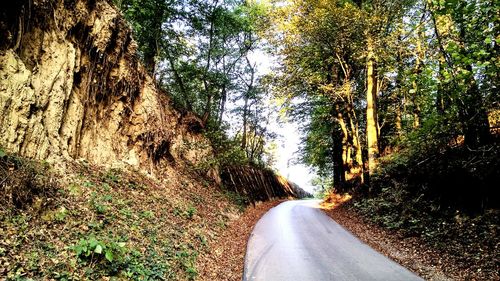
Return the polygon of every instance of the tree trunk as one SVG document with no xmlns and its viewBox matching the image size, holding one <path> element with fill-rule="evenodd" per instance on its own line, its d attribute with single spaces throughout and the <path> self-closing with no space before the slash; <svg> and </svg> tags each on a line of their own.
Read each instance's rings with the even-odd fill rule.
<svg viewBox="0 0 500 281">
<path fill-rule="evenodd" d="M 248 103 L 249 99 L 248 94 L 245 94 L 244 106 L 243 115 L 243 122 L 242 135 L 241 148 L 245 150 L 247 146 L 247 132 L 248 114 Z"/>
<path fill-rule="evenodd" d="M 209 74 L 212 58 L 213 45 L 214 35 L 214 17 L 215 9 L 218 4 L 217 0 L 214 5 L 212 10 L 211 15 L 209 34 L 208 50 L 207 55 L 205 69 L 204 67 L 203 80 L 204 90 L 207 96 L 207 98 L 202 119 L 203 125 L 206 126 L 210 118 L 212 107 L 213 94 L 212 94 L 210 85 L 208 80 L 209 78 L 208 72 Z"/>
<path fill-rule="evenodd" d="M 208 94 L 205 106 L 204 113 L 202 117 L 202 122 L 204 126 L 206 126 L 209 120 L 211 115 L 212 105 L 212 101 L 213 97 L 212 94 Z"/>
<path fill-rule="evenodd" d="M 144 56 L 144 67 L 145 67 L 147 72 L 154 78 L 155 76 L 155 71 L 156 65 L 155 58 L 156 54 L 154 53 L 146 53 L 145 51 Z"/>
<path fill-rule="evenodd" d="M 357 121 L 356 113 L 354 110 L 354 102 L 351 89 L 350 84 L 347 89 L 348 99 L 347 112 L 349 120 L 351 135 L 351 144 L 355 151 L 355 155 L 356 167 L 359 169 L 360 181 L 363 185 L 364 181 L 364 168 L 362 156 L 362 148 L 359 136 L 358 119 Z"/>
<path fill-rule="evenodd" d="M 249 100 L 251 96 L 254 89 L 253 86 L 254 85 L 255 69 L 252 65 L 247 55 L 245 58 L 247 62 L 250 67 L 251 78 L 249 84 L 246 83 L 247 88 L 245 93 L 244 94 L 244 100 L 243 121 L 243 131 L 241 147 L 246 150 L 247 144 L 247 133 L 249 109 Z"/>
<path fill-rule="evenodd" d="M 218 124 L 220 126 L 221 126 L 224 112 L 225 112 L 225 105 L 227 97 L 226 86 L 224 83 L 221 93 L 221 97 L 219 109 Z"/>
<path fill-rule="evenodd" d="M 372 175 L 375 170 L 377 166 L 377 160 L 379 153 L 378 141 L 377 114 L 377 107 L 376 102 L 378 90 L 377 87 L 377 80 L 376 65 L 375 56 L 373 48 L 373 41 L 369 37 L 367 47 L 368 51 L 367 60 L 367 108 L 366 112 L 367 118 L 367 123 L 366 127 L 367 133 L 368 157 L 369 175 Z"/>
<path fill-rule="evenodd" d="M 333 176 L 334 186 L 339 190 L 343 190 L 345 183 L 345 174 L 342 156 L 343 149 L 342 141 L 339 132 L 333 128 L 332 133 L 333 147 L 332 151 L 333 165 Z"/>
<path fill-rule="evenodd" d="M 445 80 L 443 75 L 445 60 L 444 56 L 441 53 L 441 55 L 438 60 L 439 60 L 438 83 L 437 90 L 436 105 L 436 110 L 439 115 L 442 116 L 445 114 L 445 110 L 449 104 L 450 103 L 446 102 L 446 97 L 447 93 L 446 93 L 443 85 L 443 81 Z"/>
<path fill-rule="evenodd" d="M 467 146 L 474 148 L 489 142 L 490 137 L 488 117 L 477 83 L 473 77 L 471 79 L 470 86 L 466 93 L 466 98 L 464 103 L 466 107 L 465 110 L 465 115 L 463 121 L 465 129 L 464 134 L 464 141 Z M 467 69 L 472 72 L 472 67 L 468 65 Z"/>
<path fill-rule="evenodd" d="M 463 101 L 465 117 L 462 121 L 465 127 L 464 136 L 464 141 L 467 146 L 474 148 L 489 142 L 491 136 L 490 136 L 488 116 L 478 84 L 473 74 L 471 74 L 466 81 L 469 86 L 465 94 Z M 462 53 L 465 57 L 467 54 L 467 47 L 465 28 L 461 22 L 459 25 L 459 30 L 460 40 L 463 45 Z M 466 64 L 465 69 L 470 73 L 474 73 L 473 68 L 471 64 Z"/>
<path fill-rule="evenodd" d="M 179 89 L 184 100 L 184 104 L 186 109 L 189 111 L 193 111 L 192 105 L 186 88 L 183 79 L 176 68 L 174 59 L 170 53 L 168 46 L 164 48 L 167 59 L 169 63 L 176 82 L 179 87 Z"/>
<path fill-rule="evenodd" d="M 402 115 L 401 108 L 400 104 L 396 104 L 396 106 L 395 113 L 396 111 L 395 124 L 396 132 L 399 138 L 400 137 L 402 136 Z"/>
<path fill-rule="evenodd" d="M 413 109 L 413 128 L 416 129 L 420 127 L 420 106 L 418 100 L 420 89 L 417 81 L 422 70 L 422 60 L 424 55 L 422 50 L 421 41 L 422 35 L 419 30 L 419 34 L 417 42 L 416 51 L 416 62 L 414 72 L 415 78 L 412 83 L 413 91 L 412 97 Z"/>
<path fill-rule="evenodd" d="M 352 166 L 352 159 L 350 156 L 349 137 L 349 133 L 345 122 L 344 117 L 339 106 L 337 105 L 336 104 L 335 109 L 337 116 L 337 121 L 341 129 L 342 133 L 342 159 L 343 169 L 346 174 L 350 172 L 348 167 Z"/>
<path fill-rule="evenodd" d="M 402 90 L 403 83 L 404 69 L 402 64 L 403 64 L 400 51 L 398 52 L 396 60 L 397 68 L 397 74 L 395 83 L 396 85 L 396 89 L 395 94 L 393 98 L 395 114 L 395 127 L 396 133 L 399 138 L 403 135 L 402 121 L 402 101 L 404 101 L 403 96 L 403 88 Z M 398 41 L 401 45 L 402 43 L 401 36 Z"/>
<path fill-rule="evenodd" d="M 414 80 L 413 85 L 415 92 L 412 96 L 413 110 L 413 127 L 414 129 L 418 129 L 420 126 L 420 107 L 417 101 L 417 97 L 416 97 L 418 90 L 418 86 L 416 82 Z"/>
<path fill-rule="evenodd" d="M 357 122 L 356 120 L 356 124 L 352 118 L 350 122 L 351 124 L 352 134 L 352 138 L 355 151 L 355 156 L 356 164 L 357 168 L 359 168 L 360 181 L 363 185 L 364 181 L 364 168 L 362 156 L 362 149 L 361 144 L 359 138 L 359 131 Z"/>
</svg>

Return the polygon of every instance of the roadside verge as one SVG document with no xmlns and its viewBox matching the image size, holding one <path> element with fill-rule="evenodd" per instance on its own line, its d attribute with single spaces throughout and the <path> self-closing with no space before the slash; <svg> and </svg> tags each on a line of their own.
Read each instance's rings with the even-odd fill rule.
<svg viewBox="0 0 500 281">
<path fill-rule="evenodd" d="M 226 229 L 216 241 L 215 244 L 211 245 L 209 251 L 200 254 L 197 263 L 197 267 L 199 270 L 199 276 L 200 280 L 241 280 L 243 272 L 245 255 L 249 236 L 258 220 L 270 209 L 285 201 L 286 200 L 278 200 L 258 203 L 255 207 L 251 206 L 247 207 L 245 211 L 239 217 L 235 218 L 228 224 Z"/>
</svg>

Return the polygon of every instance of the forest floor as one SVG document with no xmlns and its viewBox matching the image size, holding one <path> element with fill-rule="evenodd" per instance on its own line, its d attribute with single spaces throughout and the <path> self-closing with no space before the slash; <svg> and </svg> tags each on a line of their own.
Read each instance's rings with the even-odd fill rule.
<svg viewBox="0 0 500 281">
<path fill-rule="evenodd" d="M 238 281 L 242 279 L 243 273 L 246 249 L 248 240 L 253 228 L 260 218 L 270 209 L 285 201 L 279 200 L 259 203 L 254 206 L 247 207 L 243 214 L 229 223 L 226 229 L 221 235 L 216 243 L 211 246 L 211 251 L 203 253 L 199 256 L 197 263 L 197 267 L 199 271 L 200 280 L 205 280 Z"/>
<path fill-rule="evenodd" d="M 63 171 L 59 171 L 49 164 L 36 162 L 15 156 L 0 155 L 0 280 L 108 280 L 113 277 L 119 280 L 193 280 L 198 278 L 197 259 L 213 251 L 212 244 L 220 243 L 222 235 L 234 219 L 241 217 L 244 206 L 239 204 L 237 195 L 222 190 L 202 177 L 185 169 L 170 170 L 160 178 L 154 178 L 140 171 L 109 169 L 88 164 L 84 161 L 69 163 Z"/>
<path fill-rule="evenodd" d="M 498 243 L 491 249 L 486 247 L 481 239 L 464 242 L 468 236 L 477 237 L 482 233 L 471 234 L 464 230 L 461 237 L 459 232 L 448 238 L 442 248 L 432 246 L 428 240 L 418 235 L 409 235 L 403 231 L 385 228 L 373 222 L 373 217 L 378 216 L 374 211 L 370 217 L 358 210 L 355 203 L 350 202 L 344 203 L 324 205 L 324 211 L 336 221 L 373 248 L 411 270 L 426 280 L 499 280 L 498 270 Z M 466 242 L 471 251 L 458 251 Z M 483 255 L 471 257 L 478 249 Z M 499 240 L 494 232 L 490 240 Z"/>
</svg>

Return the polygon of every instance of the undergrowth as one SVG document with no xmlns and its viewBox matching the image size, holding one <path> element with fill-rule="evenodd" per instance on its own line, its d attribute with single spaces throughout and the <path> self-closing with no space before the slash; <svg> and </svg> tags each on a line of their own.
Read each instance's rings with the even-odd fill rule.
<svg viewBox="0 0 500 281">
<path fill-rule="evenodd" d="M 49 164 L 35 162 L 1 152 L 0 159 L 1 186 L 0 279 L 15 280 L 39 280 L 43 279 L 66 280 L 192 280 L 197 278 L 196 260 L 200 253 L 210 252 L 210 246 L 228 222 L 231 212 L 237 213 L 234 202 L 208 182 L 182 174 L 171 174 L 160 179 L 153 179 L 137 171 L 128 171 L 117 169 L 104 169 L 85 162 L 73 163 L 63 172 L 53 170 Z"/>
<path fill-rule="evenodd" d="M 500 182 L 500 144 L 491 144 L 473 150 L 461 145 L 443 148 L 404 150 L 383 159 L 377 172 L 371 179 L 370 193 L 358 192 L 355 200 L 348 205 L 376 224 L 395 231 L 405 237 L 418 237 L 431 246 L 446 252 L 456 258 L 463 268 L 472 267 L 476 270 L 483 271 L 484 275 L 495 274 L 500 256 L 497 248 L 500 243 L 498 235 L 500 218 L 499 203 L 495 198 L 496 183 Z"/>
<path fill-rule="evenodd" d="M 3 216 L 11 213 L 11 211 L 20 210 L 25 210 L 31 208 L 36 210 L 32 211 L 38 211 L 51 205 L 55 197 L 57 197 L 58 184 L 55 178 L 51 176 L 50 166 L 46 163 L 40 163 L 6 154 L 0 148 L 0 214 Z"/>
</svg>

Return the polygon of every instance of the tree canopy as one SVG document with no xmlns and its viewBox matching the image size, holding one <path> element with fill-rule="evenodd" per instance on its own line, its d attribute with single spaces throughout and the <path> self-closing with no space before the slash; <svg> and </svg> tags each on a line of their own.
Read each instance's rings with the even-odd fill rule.
<svg viewBox="0 0 500 281">
<path fill-rule="evenodd" d="M 465 140 L 465 144 L 472 149 L 488 143 L 491 137 L 488 113 L 498 109 L 498 68 L 499 64 L 498 5 L 491 1 L 376 1 L 296 0 L 283 5 L 279 1 L 272 15 L 273 29 L 266 34 L 281 62 L 274 73 L 278 85 L 276 94 L 288 101 L 290 114 L 298 120 L 308 120 L 303 128 L 304 142 L 301 152 L 303 161 L 316 168 L 320 175 L 333 176 L 334 185 L 341 188 L 350 181 L 365 182 L 364 174 L 375 172 L 379 157 L 409 146 L 419 151 Z M 304 102 L 293 103 L 294 98 Z"/>
<path fill-rule="evenodd" d="M 131 23 L 140 46 L 139 51 L 147 68 L 161 86 L 167 89 L 179 107 L 197 113 L 212 136 L 215 144 L 230 157 L 264 164 L 265 144 L 275 136 L 269 128 L 271 108 L 263 101 L 269 96 L 280 102 L 282 109 L 302 126 L 303 140 L 300 150 L 301 160 L 315 169 L 323 180 L 330 178 L 336 188 L 369 184 L 382 159 L 404 150 L 421 155 L 454 144 L 463 144 L 473 151 L 492 141 L 491 131 L 498 125 L 499 79 L 499 5 L 493 0 L 392 0 L 315 0 L 259 1 L 215 0 L 207 1 L 115 0 Z M 251 55 L 258 50 L 266 50 L 277 62 L 269 75 L 263 77 Z M 230 115 L 239 122 L 225 123 L 224 116 Z"/>
</svg>

